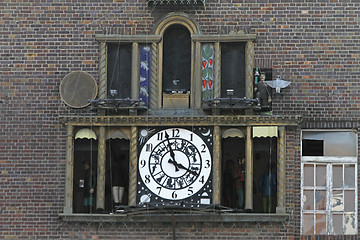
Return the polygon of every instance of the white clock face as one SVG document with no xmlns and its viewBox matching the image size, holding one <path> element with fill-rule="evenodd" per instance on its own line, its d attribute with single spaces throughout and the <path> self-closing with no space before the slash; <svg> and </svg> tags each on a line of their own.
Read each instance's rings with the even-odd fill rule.
<svg viewBox="0 0 360 240">
<path fill-rule="evenodd" d="M 156 133 L 145 142 L 140 152 L 138 165 L 140 177 L 146 187 L 154 194 L 164 199 L 173 200 L 181 200 L 190 197 L 198 192 L 206 183 L 211 173 L 212 165 L 211 153 L 207 145 L 199 135 L 189 130 L 181 128 L 169 128 Z"/>
</svg>

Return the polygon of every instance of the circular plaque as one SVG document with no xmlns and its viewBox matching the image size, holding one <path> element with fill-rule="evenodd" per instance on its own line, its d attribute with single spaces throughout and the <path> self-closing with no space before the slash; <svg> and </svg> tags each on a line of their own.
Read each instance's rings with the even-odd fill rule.
<svg viewBox="0 0 360 240">
<path fill-rule="evenodd" d="M 88 100 L 94 100 L 97 95 L 98 89 L 97 83 L 93 77 L 89 74 L 85 72 L 81 71 L 73 71 L 65 76 L 61 82 L 60 87 L 60 95 L 62 100 L 69 106 L 75 108 L 82 108 L 87 106 L 90 104 Z"/>
</svg>

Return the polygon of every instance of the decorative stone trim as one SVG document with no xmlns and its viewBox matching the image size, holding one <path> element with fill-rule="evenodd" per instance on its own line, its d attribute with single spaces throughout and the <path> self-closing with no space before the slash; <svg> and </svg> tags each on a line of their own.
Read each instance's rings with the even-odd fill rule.
<svg viewBox="0 0 360 240">
<path fill-rule="evenodd" d="M 235 125 L 240 126 L 256 126 L 260 125 L 265 126 L 296 126 L 300 124 L 302 120 L 302 116 L 298 115 L 284 116 L 262 116 L 258 115 L 254 116 L 249 115 L 223 116 L 216 115 L 218 116 L 61 116 L 60 121 L 67 125 L 80 126 L 88 125 L 99 126 L 146 126 L 161 125 L 172 126 L 187 125 L 212 126 L 216 125 L 221 126 Z"/>
<path fill-rule="evenodd" d="M 220 213 L 216 212 L 210 213 L 209 212 L 203 213 L 198 213 L 193 211 L 188 213 L 178 213 L 172 214 L 170 210 L 169 213 L 156 213 L 145 210 L 140 214 L 133 213 L 125 214 L 60 214 L 59 218 L 66 222 L 84 222 L 88 223 L 90 222 L 97 223 L 106 222 L 110 223 L 119 222 L 138 222 L 161 223 L 165 222 L 167 223 L 172 222 L 172 218 L 178 223 L 200 222 L 207 223 L 221 223 L 254 222 L 252 223 L 268 222 L 279 223 L 287 221 L 289 219 L 289 215 L 285 214 L 276 214 L 238 213 Z"/>
</svg>

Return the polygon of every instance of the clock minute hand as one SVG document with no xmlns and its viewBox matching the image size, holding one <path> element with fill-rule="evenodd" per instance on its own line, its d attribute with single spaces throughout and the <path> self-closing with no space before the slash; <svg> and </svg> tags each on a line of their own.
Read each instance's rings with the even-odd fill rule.
<svg viewBox="0 0 360 240">
<path fill-rule="evenodd" d="M 186 170 L 192 174 L 195 175 L 197 175 L 197 173 L 193 171 L 188 168 L 184 167 L 180 162 L 179 164 L 177 164 L 179 168 Z"/>
<path fill-rule="evenodd" d="M 175 155 L 171 147 L 170 141 L 169 140 L 169 136 L 167 132 L 165 130 L 165 138 L 167 139 L 169 151 L 173 161 L 172 163 L 174 164 L 176 173 L 178 170 L 179 172 L 179 169 L 177 165 L 177 163 L 175 159 Z M 170 159 L 169 162 L 170 164 Z"/>
</svg>

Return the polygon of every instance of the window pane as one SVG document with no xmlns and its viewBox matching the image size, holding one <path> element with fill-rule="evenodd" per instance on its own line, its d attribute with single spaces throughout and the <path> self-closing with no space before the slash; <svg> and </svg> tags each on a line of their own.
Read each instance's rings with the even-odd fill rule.
<svg viewBox="0 0 360 240">
<path fill-rule="evenodd" d="M 353 214 L 345 214 L 344 219 L 344 233 L 348 235 L 352 235 L 356 234 L 356 228 L 355 217 L 355 213 L 351 213 Z"/>
<path fill-rule="evenodd" d="M 326 186 L 326 165 L 316 165 L 316 186 Z"/>
<path fill-rule="evenodd" d="M 355 191 L 345 191 L 345 197 L 344 201 L 345 201 L 344 207 L 344 211 L 347 212 L 354 212 L 355 210 Z"/>
<path fill-rule="evenodd" d="M 342 235 L 343 233 L 343 226 L 342 228 L 343 223 L 342 218 L 343 218 L 342 214 L 333 214 L 332 219 L 333 228 L 332 231 L 333 229 L 333 234 Z"/>
<path fill-rule="evenodd" d="M 108 92 L 108 96 L 111 96 L 115 98 L 126 98 L 130 97 L 131 89 L 131 74 L 132 68 L 131 64 L 132 60 L 132 46 L 129 44 L 108 44 L 108 72 L 107 70 L 108 78 L 107 86 Z M 117 93 L 114 95 L 110 95 L 110 90 L 117 90 Z"/>
<path fill-rule="evenodd" d="M 313 210 L 314 208 L 314 191 L 312 190 L 304 190 L 303 197 L 303 209 L 306 210 Z"/>
<path fill-rule="evenodd" d="M 314 165 L 307 164 L 305 165 L 304 166 L 304 171 L 303 182 L 304 186 L 314 186 Z"/>
<path fill-rule="evenodd" d="M 314 233 L 314 215 L 312 214 L 304 214 L 303 217 L 303 235 L 313 235 Z"/>
<path fill-rule="evenodd" d="M 356 187 L 355 186 L 355 166 L 353 165 L 345 165 L 345 167 L 344 171 L 345 171 L 344 175 L 344 179 L 345 183 L 344 182 L 345 187 L 350 188 Z"/>
<path fill-rule="evenodd" d="M 333 188 L 343 188 L 343 174 L 342 169 L 343 169 L 342 165 L 334 165 L 333 168 Z"/>
<path fill-rule="evenodd" d="M 356 143 L 357 145 L 356 135 L 354 132 L 346 131 L 348 132 L 325 131 L 310 132 L 304 131 L 303 134 L 303 139 L 310 140 L 323 140 L 324 144 L 324 156 L 356 156 Z"/>
<path fill-rule="evenodd" d="M 343 198 L 343 192 L 341 191 L 333 191 L 333 195 L 331 200 L 332 206 L 332 211 L 343 211 L 344 207 Z"/>
<path fill-rule="evenodd" d="M 324 145 L 324 141 L 322 140 L 313 140 L 303 139 L 302 142 L 302 155 L 305 156 L 324 156 L 324 151 L 323 147 Z"/>
<path fill-rule="evenodd" d="M 326 191 L 324 190 L 319 190 L 321 191 L 316 191 L 315 194 L 315 209 L 318 210 L 326 210 Z"/>
<path fill-rule="evenodd" d="M 191 65 L 191 42 L 190 33 L 185 26 L 175 24 L 166 29 L 163 39 L 163 81 L 162 83 L 163 91 L 167 92 L 172 90 L 181 91 L 190 91 Z M 174 80 L 180 80 L 175 82 Z"/>
<path fill-rule="evenodd" d="M 221 46 L 221 97 L 228 97 L 226 89 L 234 89 L 233 97 L 245 97 L 245 43 L 222 43 Z M 265 80 L 270 80 L 269 78 Z"/>
<path fill-rule="evenodd" d="M 316 234 L 325 234 L 327 233 L 326 222 L 326 214 L 316 214 Z"/>
</svg>

